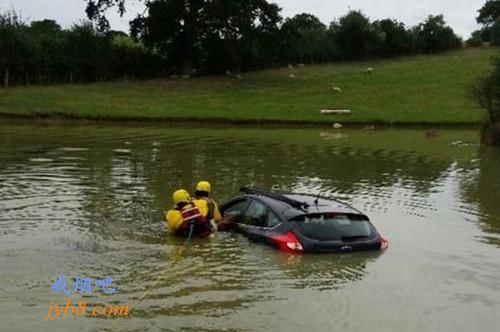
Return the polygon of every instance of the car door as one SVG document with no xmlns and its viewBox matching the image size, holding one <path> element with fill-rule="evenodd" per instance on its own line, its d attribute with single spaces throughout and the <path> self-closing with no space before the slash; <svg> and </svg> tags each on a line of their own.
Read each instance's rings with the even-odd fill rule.
<svg viewBox="0 0 500 332">
<path fill-rule="evenodd" d="M 266 242 L 270 230 L 280 224 L 281 222 L 277 216 L 267 205 L 260 201 L 255 199 L 251 199 L 248 207 L 244 213 L 238 224 L 238 230 L 254 241 Z"/>
<path fill-rule="evenodd" d="M 244 197 L 240 197 L 227 203 L 220 207 L 221 214 L 225 217 L 230 216 L 235 216 L 237 219 L 241 219 L 248 206 L 249 199 L 248 201 L 248 199 Z"/>
</svg>

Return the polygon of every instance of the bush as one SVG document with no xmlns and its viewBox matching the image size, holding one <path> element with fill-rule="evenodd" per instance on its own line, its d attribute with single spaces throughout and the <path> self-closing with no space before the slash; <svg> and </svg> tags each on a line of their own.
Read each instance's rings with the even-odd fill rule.
<svg viewBox="0 0 500 332">
<path fill-rule="evenodd" d="M 500 122 L 499 122 L 491 124 L 492 123 L 485 123 L 482 128 L 481 133 L 481 141 L 485 144 L 495 146 L 500 146 Z"/>
<path fill-rule="evenodd" d="M 498 20 L 491 26 L 490 31 L 490 43 L 497 46 L 500 45 L 500 20 Z"/>
<path fill-rule="evenodd" d="M 500 122 L 500 67 L 494 72 L 488 76 L 480 77 L 473 83 L 472 88 L 472 95 L 479 105 L 487 111 L 489 123 L 493 123 Z M 500 62 L 498 65 L 500 66 Z"/>
<path fill-rule="evenodd" d="M 473 96 L 481 107 L 486 110 L 488 116 L 481 130 L 483 143 L 487 144 L 500 146 L 500 58 L 494 59 L 494 70 L 490 75 L 478 78 L 473 84 L 471 90 Z"/>
<path fill-rule="evenodd" d="M 472 33 L 470 38 L 466 41 L 466 46 L 469 47 L 482 47 L 483 45 L 483 38 L 481 30 L 477 30 Z"/>
</svg>

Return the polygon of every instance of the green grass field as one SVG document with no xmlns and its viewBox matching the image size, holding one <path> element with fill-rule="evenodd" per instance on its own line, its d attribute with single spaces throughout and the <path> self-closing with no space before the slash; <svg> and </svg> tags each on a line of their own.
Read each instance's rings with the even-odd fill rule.
<svg viewBox="0 0 500 332">
<path fill-rule="evenodd" d="M 480 122 L 484 113 L 468 95 L 468 88 L 475 77 L 488 71 L 491 66 L 490 58 L 499 52 L 496 48 L 462 50 L 436 56 L 417 56 L 386 60 L 315 65 L 291 70 L 287 68 L 268 70 L 243 74 L 243 80 L 226 77 L 205 77 L 187 80 L 179 79 L 101 83 L 96 84 L 19 87 L 0 89 L 0 116 L 38 116 L 120 120 L 164 119 L 256 122 L 263 121 L 295 121 L 303 123 L 342 123 L 459 124 Z M 320 115 L 320 109 L 351 109 L 351 115 Z M 373 75 L 363 75 L 362 71 L 369 66 L 373 68 Z M 334 93 L 333 85 L 342 88 L 342 93 Z M 295 80 L 288 77 L 292 71 L 295 75 Z"/>
</svg>

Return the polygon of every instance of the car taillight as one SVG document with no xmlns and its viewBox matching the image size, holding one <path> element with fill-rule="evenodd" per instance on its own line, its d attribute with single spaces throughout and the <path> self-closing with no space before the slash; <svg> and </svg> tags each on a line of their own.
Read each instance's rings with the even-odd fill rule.
<svg viewBox="0 0 500 332">
<path fill-rule="evenodd" d="M 389 242 L 385 237 L 381 235 L 380 250 L 386 250 L 389 246 Z"/>
<path fill-rule="evenodd" d="M 292 232 L 289 232 L 283 235 L 274 235 L 270 236 L 270 238 L 274 244 L 278 247 L 278 249 L 284 252 L 295 253 L 302 253 L 304 250 L 302 245 L 300 242 Z"/>
</svg>

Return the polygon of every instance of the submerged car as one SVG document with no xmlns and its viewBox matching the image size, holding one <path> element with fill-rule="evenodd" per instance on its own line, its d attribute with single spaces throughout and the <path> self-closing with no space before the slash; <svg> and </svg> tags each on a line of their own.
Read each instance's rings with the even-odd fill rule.
<svg viewBox="0 0 500 332">
<path fill-rule="evenodd" d="M 369 250 L 385 250 L 390 244 L 374 227 L 367 216 L 350 206 L 332 199 L 304 194 L 278 194 L 242 188 L 241 194 L 221 206 L 220 210 L 226 220 L 230 220 L 231 228 L 252 240 L 269 244 L 282 251 L 294 253 L 314 252 L 316 253 L 345 252 Z"/>
</svg>

